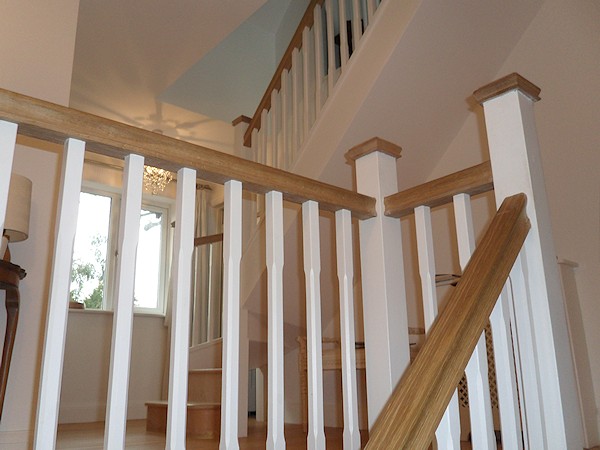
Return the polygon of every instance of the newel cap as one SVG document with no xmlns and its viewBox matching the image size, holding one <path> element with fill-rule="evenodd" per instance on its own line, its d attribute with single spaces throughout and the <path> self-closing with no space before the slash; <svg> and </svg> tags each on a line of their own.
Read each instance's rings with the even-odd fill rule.
<svg viewBox="0 0 600 450">
<path fill-rule="evenodd" d="M 514 90 L 518 90 L 535 102 L 541 99 L 539 96 L 541 89 L 517 73 L 513 73 L 488 84 L 480 88 L 473 93 L 473 95 L 477 102 L 481 104 L 488 100 L 510 91 Z"/>
<path fill-rule="evenodd" d="M 347 161 L 354 161 L 368 154 L 378 151 L 389 155 L 397 159 L 401 157 L 402 148 L 399 146 L 390 142 L 377 137 L 374 137 L 350 149 L 345 155 Z"/>
<path fill-rule="evenodd" d="M 233 120 L 232 122 L 232 126 L 235 126 L 243 122 L 248 124 L 250 123 L 252 119 L 244 115 L 240 115 L 240 116 Z"/>
</svg>

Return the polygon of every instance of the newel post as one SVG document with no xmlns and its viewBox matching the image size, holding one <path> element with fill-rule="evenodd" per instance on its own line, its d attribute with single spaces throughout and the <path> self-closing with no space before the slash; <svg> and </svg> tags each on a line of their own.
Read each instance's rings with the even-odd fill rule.
<svg viewBox="0 0 600 450">
<path fill-rule="evenodd" d="M 401 148 L 378 138 L 374 138 L 349 150 L 346 155 L 347 159 L 355 161 L 357 192 L 373 197 L 377 200 L 376 208 L 377 216 L 359 223 L 365 347 L 369 429 L 373 425 L 383 407 L 410 361 L 401 230 L 400 220 L 384 216 L 383 201 L 385 197 L 398 191 L 396 161 L 400 156 Z"/>
<path fill-rule="evenodd" d="M 244 146 L 244 136 L 248 128 L 251 119 L 247 116 L 241 115 L 232 121 L 232 125 L 234 128 L 234 154 L 242 158 L 248 159 L 252 159 L 252 148 Z"/>
<path fill-rule="evenodd" d="M 476 91 L 474 96 L 484 109 L 497 205 L 508 196 L 521 192 L 527 195 L 527 213 L 531 223 L 531 229 L 511 275 L 516 322 L 515 326 L 524 380 L 522 386 L 531 448 L 566 449 L 583 448 L 582 427 L 563 300 L 541 163 L 541 156 L 535 124 L 533 105 L 539 98 L 540 89 L 518 74 L 511 74 Z M 526 289 L 519 289 L 522 280 Z M 529 410 L 534 412 L 529 421 Z"/>
</svg>

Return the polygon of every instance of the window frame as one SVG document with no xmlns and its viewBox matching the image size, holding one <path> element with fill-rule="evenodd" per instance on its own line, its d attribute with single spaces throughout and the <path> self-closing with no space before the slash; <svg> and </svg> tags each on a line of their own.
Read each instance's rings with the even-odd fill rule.
<svg viewBox="0 0 600 450">
<path fill-rule="evenodd" d="M 91 309 L 87 311 L 99 311 L 114 312 L 115 301 L 114 297 L 117 271 L 119 222 L 121 210 L 122 190 L 116 187 L 92 181 L 83 181 L 80 193 L 87 193 L 111 198 L 111 204 L 107 245 L 106 263 L 102 309 Z M 164 216 L 164 222 L 161 239 L 163 243 L 161 250 L 161 267 L 160 271 L 158 303 L 156 308 L 139 307 L 134 305 L 134 313 L 148 315 L 165 316 L 168 299 L 169 283 L 169 276 L 171 268 L 172 244 L 172 237 L 171 222 L 174 214 L 175 200 L 167 197 L 143 193 L 140 211 L 143 209 L 151 211 L 161 212 Z"/>
</svg>

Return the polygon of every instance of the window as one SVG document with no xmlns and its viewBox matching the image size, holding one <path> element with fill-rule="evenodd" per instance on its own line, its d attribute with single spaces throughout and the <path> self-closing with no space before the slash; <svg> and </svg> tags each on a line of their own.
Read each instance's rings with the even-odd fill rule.
<svg viewBox="0 0 600 450">
<path fill-rule="evenodd" d="M 70 293 L 71 300 L 85 304 L 86 309 L 113 310 L 113 294 L 115 288 L 118 244 L 117 239 L 120 208 L 120 194 L 107 190 L 85 187 L 80 195 L 78 221 L 73 253 Z M 163 314 L 166 294 L 169 239 L 169 209 L 172 203 L 167 199 L 156 197 L 144 198 L 140 215 L 140 224 L 136 263 L 133 300 L 136 311 Z"/>
</svg>

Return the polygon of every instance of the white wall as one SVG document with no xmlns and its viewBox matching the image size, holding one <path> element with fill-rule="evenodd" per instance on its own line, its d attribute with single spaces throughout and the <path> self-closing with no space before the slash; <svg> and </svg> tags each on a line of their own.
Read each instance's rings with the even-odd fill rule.
<svg viewBox="0 0 600 450">
<path fill-rule="evenodd" d="M 73 423 L 103 421 L 105 416 L 111 345 L 112 319 L 112 312 L 71 310 L 69 314 L 59 417 L 59 423 Z M 129 387 L 128 408 L 128 419 L 142 419 L 146 417 L 145 402 L 160 400 L 168 330 L 164 325 L 164 317 L 135 314 L 133 325 L 132 356 Z"/>
<path fill-rule="evenodd" d="M 536 117 L 557 256 L 579 263 L 575 275 L 587 348 L 591 350 L 589 356 L 593 385 L 584 382 L 581 387 L 584 399 L 595 398 L 595 408 L 588 408 L 585 420 L 591 433 L 588 437 L 589 446 L 600 444 L 598 408 L 600 404 L 600 354 L 596 349 L 600 347 L 600 307 L 597 302 L 600 289 L 600 179 L 599 175 L 600 161 L 600 127 L 598 122 L 600 107 L 600 3 L 590 0 L 571 1 L 547 0 L 497 75 L 502 76 L 515 70 L 542 88 L 541 101 L 536 104 Z M 488 159 L 480 108 L 475 106 L 475 113 L 470 116 L 430 176 L 434 178 Z"/>
<path fill-rule="evenodd" d="M 53 242 L 54 222 L 51 218 L 55 212 L 57 191 L 55 181 L 58 175 L 59 156 L 55 146 L 51 152 L 19 146 L 16 153 L 13 170 L 30 178 L 33 182 L 30 236 L 28 240 L 11 246 L 13 262 L 25 268 L 28 274 L 21 284 L 21 304 L 19 320 L 0 431 L 0 447 L 6 448 L 7 442 L 13 442 L 12 448 L 27 448 L 33 426 L 35 410 L 43 334 L 45 323 L 49 273 L 49 260 Z M 68 104 L 78 8 L 78 0 L 59 0 L 52 2 L 41 0 L 3 0 L 0 6 L 0 87 L 62 104 Z M 0 330 L 4 330 L 6 320 L 3 306 L 0 314 Z M 28 145 L 30 141 L 20 140 L 21 144 Z"/>
</svg>

